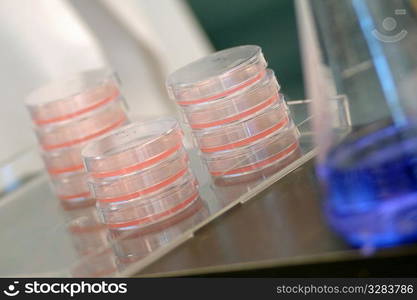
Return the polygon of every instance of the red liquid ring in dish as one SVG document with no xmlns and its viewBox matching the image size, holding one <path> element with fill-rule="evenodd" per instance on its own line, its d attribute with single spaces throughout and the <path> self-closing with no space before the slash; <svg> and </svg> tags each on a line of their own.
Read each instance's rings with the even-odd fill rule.
<svg viewBox="0 0 417 300">
<path fill-rule="evenodd" d="M 42 126 L 57 123 L 78 117 L 84 114 L 92 111 L 118 98 L 120 94 L 118 81 L 113 72 L 106 69 L 97 69 L 77 74 L 70 78 L 50 83 L 32 92 L 27 98 L 25 102 L 34 123 L 38 126 Z"/>
<path fill-rule="evenodd" d="M 195 105 L 184 106 L 183 111 L 188 123 L 192 129 L 203 129 L 222 125 L 244 119 L 272 105 L 277 102 L 277 98 L 280 97 L 279 92 L 279 86 L 272 70 L 267 70 L 267 75 L 260 80 L 249 87 L 241 90 L 227 97 L 206 103 Z"/>
<path fill-rule="evenodd" d="M 65 122 L 36 128 L 35 130 L 41 147 L 46 151 L 50 151 L 69 147 L 89 141 L 113 130 L 127 123 L 127 116 L 123 102 L 120 99 L 103 106 L 91 113 L 86 114 L 82 117 L 73 119 Z"/>
<path fill-rule="evenodd" d="M 136 226 L 141 226 L 161 221 L 182 211 L 199 198 L 198 187 L 196 180 L 189 171 L 186 174 L 170 185 L 159 191 L 144 197 L 140 197 L 121 202 L 112 202 L 112 203 L 97 201 L 97 207 L 104 223 L 110 228 L 118 228 Z"/>
<path fill-rule="evenodd" d="M 86 146 L 82 151 L 85 166 L 90 177 L 99 178 L 104 178 L 123 175 L 138 171 L 147 168 L 164 160 L 171 156 L 183 147 L 182 142 L 183 133 L 179 126 L 177 121 L 173 118 L 164 118 L 147 122 L 141 122 L 133 123 L 104 136 Z"/>
<path fill-rule="evenodd" d="M 260 80 L 265 74 L 266 62 L 264 58 L 260 47 L 252 45 L 247 45 L 226 49 L 209 55 L 193 62 L 181 68 L 169 75 L 166 84 L 171 99 L 176 100 L 178 104 L 184 106 L 197 104 L 212 101 L 232 94 L 251 85 Z"/>
<path fill-rule="evenodd" d="M 295 151 L 299 150 L 298 139 L 299 134 L 295 126 L 291 122 L 276 134 L 262 139 L 254 143 L 244 147 L 233 150 L 203 155 L 203 159 L 205 162 L 211 175 L 216 177 L 219 176 L 227 177 L 240 176 L 244 174 L 248 174 L 267 167 L 285 158 Z"/>
<path fill-rule="evenodd" d="M 112 202 L 123 201 L 142 196 L 155 192 L 161 189 L 175 181 L 182 176 L 188 171 L 188 156 L 184 149 L 180 149 L 179 151 L 166 159 L 150 167 L 131 173 L 119 176 L 119 177 L 102 178 L 98 179 L 93 177 L 88 178 L 88 182 L 90 190 L 97 201 L 104 202 Z"/>
<path fill-rule="evenodd" d="M 266 137 L 277 133 L 289 123 L 289 119 L 286 106 L 281 102 L 276 102 L 273 106 L 268 108 L 263 111 L 253 115 L 248 119 L 213 128 L 202 130 L 196 130 L 192 132 L 201 151 L 205 153 L 210 153 L 231 150 L 248 145 Z"/>
</svg>

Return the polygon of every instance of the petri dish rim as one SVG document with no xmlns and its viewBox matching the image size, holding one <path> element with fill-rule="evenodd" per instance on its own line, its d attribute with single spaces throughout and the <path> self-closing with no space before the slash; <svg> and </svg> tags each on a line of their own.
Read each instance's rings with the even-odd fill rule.
<svg viewBox="0 0 417 300">
<path fill-rule="evenodd" d="M 170 134 L 176 130 L 181 130 L 177 120 L 172 117 L 164 117 L 146 121 L 136 121 L 108 133 L 86 145 L 81 152 L 84 162 L 88 160 L 99 160 L 115 156 L 123 152 L 131 150 L 135 148 L 139 149 L 143 148 L 162 137 Z M 154 136 L 149 138 L 144 142 L 140 144 L 141 137 L 132 137 L 133 141 L 128 138 L 130 145 L 119 149 L 115 149 L 108 155 L 103 150 L 93 149 L 100 146 L 102 143 L 109 142 L 117 135 L 123 135 L 119 138 L 122 139 L 128 132 L 125 131 L 135 130 L 134 128 L 143 128 L 147 126 L 159 126 L 165 123 L 166 126 L 162 126 L 157 132 L 152 134 Z M 135 143 L 134 139 L 139 139 Z M 111 147 L 115 148 L 111 145 L 105 148 Z M 120 145 L 126 144 L 125 142 Z M 108 152 L 111 149 L 107 149 Z"/>
<path fill-rule="evenodd" d="M 175 89 L 180 88 L 185 88 L 204 85 L 209 82 L 216 78 L 221 78 L 226 76 L 240 69 L 242 66 L 247 65 L 257 60 L 259 55 L 262 55 L 262 50 L 260 46 L 254 45 L 243 45 L 229 48 L 212 53 L 206 56 L 200 58 L 186 65 L 175 71 L 169 75 L 166 81 L 166 85 L 171 88 Z M 237 64 L 223 72 L 219 72 L 218 74 L 212 74 L 207 77 L 193 80 L 191 77 L 187 78 L 182 78 L 174 79 L 177 77 L 182 77 L 183 74 L 191 71 L 195 68 L 198 68 L 198 64 L 204 64 L 205 61 L 218 57 L 226 53 L 234 51 L 238 49 L 245 49 L 243 48 L 253 49 L 253 53 L 246 58 L 245 59 L 241 58 Z"/>
<path fill-rule="evenodd" d="M 118 81 L 116 73 L 111 69 L 107 67 L 102 67 L 100 68 L 90 69 L 75 73 L 70 74 L 70 75 L 46 82 L 33 90 L 25 99 L 25 105 L 31 108 L 34 108 L 60 101 L 70 98 L 82 93 L 91 88 L 109 80 L 110 79 L 114 79 Z M 74 80 L 80 80 L 81 86 L 74 87 L 74 90 L 59 96 L 55 95 L 50 97 L 49 99 L 44 97 L 42 93 L 48 94 L 47 90 L 54 88 L 58 88 L 65 87 L 65 85 Z M 84 78 L 88 82 L 81 82 Z M 94 77 L 93 79 L 88 77 Z"/>
</svg>

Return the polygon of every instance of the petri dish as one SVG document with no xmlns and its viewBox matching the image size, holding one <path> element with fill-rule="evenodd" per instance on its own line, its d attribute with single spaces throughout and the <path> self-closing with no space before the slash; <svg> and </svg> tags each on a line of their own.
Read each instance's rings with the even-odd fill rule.
<svg viewBox="0 0 417 300">
<path fill-rule="evenodd" d="M 212 101 L 230 95 L 239 90 L 249 86 L 258 81 L 265 75 L 265 71 L 267 64 L 263 55 L 260 47 L 255 45 L 245 45 L 222 50 L 197 60 L 179 69 L 168 76 L 166 83 L 169 96 L 180 105 L 192 105 Z"/>
<path fill-rule="evenodd" d="M 41 149 L 40 152 L 46 168 L 49 174 L 54 175 L 58 175 L 58 174 L 75 172 L 84 170 L 84 167 L 81 154 L 81 149 L 89 142 L 87 141 L 73 146 L 55 150 L 53 151 L 45 151 Z"/>
<path fill-rule="evenodd" d="M 277 163 L 291 155 L 295 151 L 299 151 L 299 145 L 298 141 L 299 133 L 296 127 L 290 121 L 284 128 L 274 135 L 266 137 L 244 147 L 238 148 L 234 150 L 220 152 L 208 154 L 203 154 L 202 157 L 206 164 L 210 174 L 215 177 L 228 177 L 241 176 L 247 174 L 253 173 Z"/>
<path fill-rule="evenodd" d="M 39 143 L 46 152 L 69 147 L 89 141 L 115 129 L 124 125 L 128 122 L 128 118 L 124 104 L 121 99 L 118 99 L 101 107 L 87 114 L 67 121 L 40 127 L 36 127 L 35 130 Z"/>
<path fill-rule="evenodd" d="M 229 96 L 213 101 L 194 105 L 184 106 L 183 109 L 187 122 L 192 129 L 204 129 L 223 125 L 243 119 L 264 109 L 275 103 L 280 96 L 279 93 L 280 88 L 277 82 L 274 74 L 272 70 L 267 70 L 267 74 L 259 81 L 250 86 L 239 91 Z"/>
<path fill-rule="evenodd" d="M 88 144 L 82 151 L 83 158 L 85 166 L 90 178 L 107 178 L 135 172 L 156 164 L 170 157 L 183 147 L 182 141 L 183 133 L 177 121 L 173 118 L 168 117 L 144 122 L 136 122 L 118 129 Z"/>
<path fill-rule="evenodd" d="M 104 178 L 88 178 L 88 184 L 94 198 L 98 201 L 114 202 L 123 201 L 153 193 L 167 186 L 186 174 L 189 170 L 188 155 L 184 149 L 181 149 L 172 156 L 152 166 L 127 174 L 116 177 Z"/>
<path fill-rule="evenodd" d="M 196 130 L 192 132 L 202 153 L 212 153 L 222 151 L 227 151 L 252 144 L 259 140 L 277 133 L 281 130 L 286 128 L 286 126 L 290 121 L 286 107 L 281 100 L 276 100 L 273 106 L 266 109 L 256 114 L 252 115 L 247 119 L 225 125 L 203 130 Z"/>
<path fill-rule="evenodd" d="M 183 176 L 176 181 L 155 193 L 145 196 L 135 198 L 124 201 L 110 202 L 98 199 L 97 203 L 97 207 L 102 220 L 109 228 L 124 228 L 147 225 L 164 220 L 169 217 L 181 212 L 199 198 L 198 183 L 189 170 L 184 177 Z"/>
<path fill-rule="evenodd" d="M 98 69 L 90 70 L 76 74 L 67 78 L 48 83 L 30 93 L 25 102 L 33 122 L 35 125 L 40 126 L 57 123 L 71 119 L 92 111 L 118 98 L 120 94 L 119 83 L 115 73 L 108 69 Z"/>
<path fill-rule="evenodd" d="M 181 212 L 163 221 L 139 228 L 131 228 L 109 229 L 109 239 L 112 243 L 115 255 L 119 258 L 121 263 L 130 263 L 143 257 L 155 250 L 179 237 L 183 233 L 202 221 L 210 215 L 205 204 L 201 199 L 198 199 Z"/>
</svg>

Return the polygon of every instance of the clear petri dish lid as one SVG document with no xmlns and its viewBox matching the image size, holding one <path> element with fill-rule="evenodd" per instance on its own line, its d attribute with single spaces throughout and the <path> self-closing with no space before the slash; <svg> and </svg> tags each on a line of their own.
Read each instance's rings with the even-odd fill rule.
<svg viewBox="0 0 417 300">
<path fill-rule="evenodd" d="M 28 109 L 34 124 L 41 126 L 60 122 L 77 117 L 84 114 L 92 111 L 97 108 L 118 98 L 120 93 L 118 80 L 114 72 L 108 69 L 96 69 L 78 73 L 67 78 L 51 82 L 31 92 L 25 100 L 25 104 Z"/>
<path fill-rule="evenodd" d="M 95 178 L 103 178 L 123 175 L 143 169 L 148 168 L 170 157 L 183 147 L 182 141 L 183 133 L 176 119 L 169 117 L 143 122 L 136 122 L 109 133 L 88 144 L 82 151 L 83 160 L 90 177 Z"/>
<path fill-rule="evenodd" d="M 259 46 L 251 45 L 247 45 L 226 49 L 212 54 L 195 61 L 179 69 L 170 75 L 168 77 L 166 84 L 170 97 L 175 100 L 181 105 L 188 105 L 202 103 L 222 98 L 250 85 L 263 77 L 267 64 Z"/>
</svg>

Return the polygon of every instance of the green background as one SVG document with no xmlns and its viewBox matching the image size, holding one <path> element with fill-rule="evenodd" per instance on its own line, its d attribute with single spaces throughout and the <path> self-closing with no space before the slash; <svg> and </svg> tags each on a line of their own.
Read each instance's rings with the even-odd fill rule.
<svg viewBox="0 0 417 300">
<path fill-rule="evenodd" d="M 300 60 L 299 46 L 293 0 L 187 0 L 213 45 L 218 50 L 244 44 L 255 44 L 261 46 L 270 68 L 274 70 L 284 93 L 291 99 L 302 99 L 304 95 L 302 74 Z"/>
</svg>

